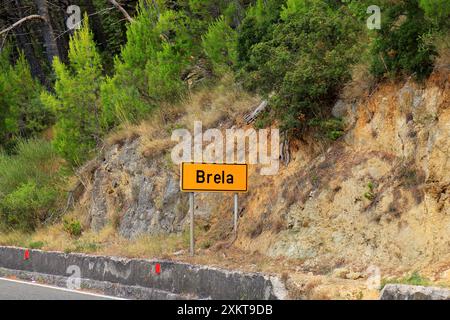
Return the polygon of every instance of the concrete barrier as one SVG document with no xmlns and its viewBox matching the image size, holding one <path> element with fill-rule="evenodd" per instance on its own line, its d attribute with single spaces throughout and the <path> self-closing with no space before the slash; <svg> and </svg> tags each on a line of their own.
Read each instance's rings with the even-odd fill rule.
<svg viewBox="0 0 450 320">
<path fill-rule="evenodd" d="M 203 299 L 286 299 L 286 289 L 278 278 L 257 273 L 247 273 L 185 263 L 162 260 L 131 259 L 115 257 L 99 256 L 76 253 L 67 253 L 37 250 L 29 250 L 29 258 L 25 260 L 25 248 L 11 247 L 0 247 L 0 273 L 4 275 L 8 274 L 21 275 L 28 278 L 34 275 L 58 285 L 65 282 L 71 274 L 67 269 L 71 266 L 77 266 L 80 271 L 80 277 L 85 287 L 95 288 L 114 289 L 115 294 L 122 292 L 121 296 L 139 298 L 167 299 L 171 298 L 178 299 L 188 298 Z M 155 267 L 158 263 L 160 267 L 160 273 L 155 273 Z"/>
</svg>

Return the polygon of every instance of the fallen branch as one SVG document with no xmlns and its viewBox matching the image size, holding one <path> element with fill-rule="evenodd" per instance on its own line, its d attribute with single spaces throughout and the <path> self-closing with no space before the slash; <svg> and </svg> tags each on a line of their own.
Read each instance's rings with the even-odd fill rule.
<svg viewBox="0 0 450 320">
<path fill-rule="evenodd" d="M 263 100 L 257 108 L 252 112 L 244 116 L 244 120 L 245 120 L 247 124 L 252 123 L 258 116 L 258 115 L 266 109 L 268 105 L 268 101 L 267 100 Z"/>
<path fill-rule="evenodd" d="M 30 20 L 39 19 L 45 22 L 46 22 L 45 18 L 39 15 L 30 15 L 28 16 L 23 18 L 19 20 L 7 28 L 0 31 L 0 35 L 7 33 L 18 26 L 25 22 Z"/>
<path fill-rule="evenodd" d="M 111 4 L 115 6 L 119 11 L 121 11 L 124 16 L 130 23 L 134 21 L 134 20 L 122 6 L 115 0 L 108 0 Z"/>
</svg>

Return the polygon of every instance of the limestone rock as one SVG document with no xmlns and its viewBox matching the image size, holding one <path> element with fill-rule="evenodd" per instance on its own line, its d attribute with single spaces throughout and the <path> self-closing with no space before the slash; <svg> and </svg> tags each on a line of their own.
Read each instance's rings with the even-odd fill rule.
<svg viewBox="0 0 450 320">
<path fill-rule="evenodd" d="M 389 284 L 385 286 L 381 292 L 380 297 L 381 300 L 450 300 L 450 290 L 441 288 L 433 287 L 415 286 L 409 285 L 393 284 Z"/>
</svg>

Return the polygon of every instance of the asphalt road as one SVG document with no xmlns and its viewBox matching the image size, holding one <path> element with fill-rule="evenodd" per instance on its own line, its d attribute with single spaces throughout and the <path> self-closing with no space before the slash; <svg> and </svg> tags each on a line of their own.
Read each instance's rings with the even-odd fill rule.
<svg viewBox="0 0 450 320">
<path fill-rule="evenodd" d="M 77 291 L 33 283 L 15 280 L 0 278 L 0 300 L 108 300 L 117 299 L 117 298 L 94 294 Z"/>
</svg>

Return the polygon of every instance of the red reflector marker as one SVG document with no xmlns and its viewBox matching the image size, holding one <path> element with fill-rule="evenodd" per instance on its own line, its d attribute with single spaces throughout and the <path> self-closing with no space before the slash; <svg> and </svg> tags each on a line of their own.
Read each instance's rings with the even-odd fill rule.
<svg viewBox="0 0 450 320">
<path fill-rule="evenodd" d="M 161 267 L 159 263 L 156 263 L 155 268 L 156 275 L 157 273 L 159 275 L 161 271 Z"/>
<path fill-rule="evenodd" d="M 28 260 L 30 258 L 30 254 L 28 248 L 26 251 L 25 249 L 24 256 L 24 260 Z"/>
</svg>

